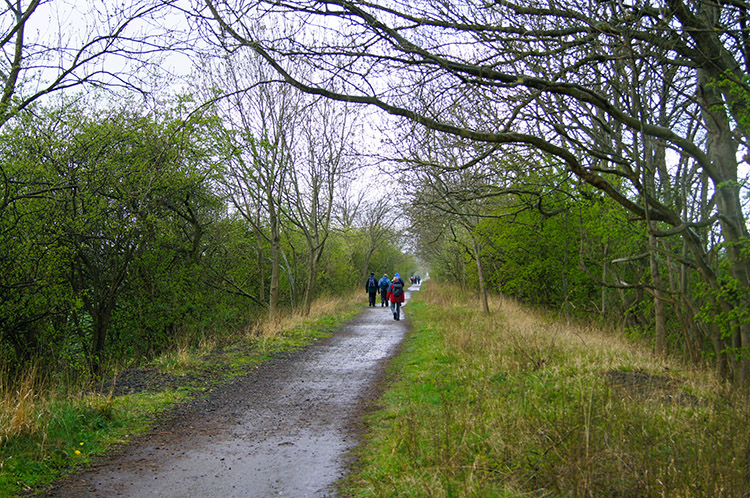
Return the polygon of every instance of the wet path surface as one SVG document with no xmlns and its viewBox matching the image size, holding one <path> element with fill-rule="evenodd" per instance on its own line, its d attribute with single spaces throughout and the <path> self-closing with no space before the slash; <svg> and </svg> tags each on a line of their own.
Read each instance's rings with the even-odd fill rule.
<svg viewBox="0 0 750 498">
<path fill-rule="evenodd" d="M 389 309 L 378 307 L 369 308 L 328 338 L 299 351 L 265 364 L 252 374 L 216 391 L 210 398 L 172 416 L 145 437 L 90 469 L 65 481 L 47 497 L 114 497 L 336 497 L 333 485 L 346 473 L 348 452 L 359 443 L 352 428 L 387 359 L 393 355 L 406 333 L 408 306 L 402 312 L 402 321 L 395 321 Z"/>
</svg>

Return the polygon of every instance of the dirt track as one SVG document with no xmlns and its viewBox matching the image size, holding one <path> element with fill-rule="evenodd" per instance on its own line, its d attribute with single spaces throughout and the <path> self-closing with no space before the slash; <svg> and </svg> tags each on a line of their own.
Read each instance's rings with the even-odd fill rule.
<svg viewBox="0 0 750 498">
<path fill-rule="evenodd" d="M 358 443 L 357 430 L 361 413 L 375 395 L 377 382 L 388 358 L 392 356 L 405 335 L 408 322 L 404 320 L 408 308 L 402 311 L 402 321 L 395 321 L 391 312 L 378 306 L 369 308 L 325 340 L 267 363 L 251 374 L 213 392 L 208 398 L 183 405 L 166 416 L 154 430 L 84 471 L 61 482 L 45 496 L 52 497 L 271 497 L 336 497 L 334 485 L 346 473 L 351 451 Z M 411 292 L 406 292 L 407 303 Z"/>
</svg>

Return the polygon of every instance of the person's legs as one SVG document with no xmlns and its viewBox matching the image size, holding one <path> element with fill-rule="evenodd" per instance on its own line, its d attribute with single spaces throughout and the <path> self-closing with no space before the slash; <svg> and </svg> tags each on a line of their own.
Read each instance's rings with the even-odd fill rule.
<svg viewBox="0 0 750 498">
<path fill-rule="evenodd" d="M 394 313 L 394 316 L 396 320 L 400 320 L 400 313 L 401 303 L 396 303 L 396 309 Z"/>
<path fill-rule="evenodd" d="M 396 307 L 397 303 L 391 302 L 390 306 L 393 314 L 394 320 L 397 320 L 396 309 Z"/>
</svg>

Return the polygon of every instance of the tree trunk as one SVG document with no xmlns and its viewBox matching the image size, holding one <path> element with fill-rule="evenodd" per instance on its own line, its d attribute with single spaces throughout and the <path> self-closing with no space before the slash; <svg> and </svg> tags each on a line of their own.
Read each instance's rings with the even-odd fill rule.
<svg viewBox="0 0 750 498">
<path fill-rule="evenodd" d="M 315 296 L 316 285 L 319 263 L 323 253 L 323 246 L 316 248 L 312 248 L 310 254 L 310 260 L 308 270 L 303 307 L 303 314 L 306 316 L 310 314 L 312 302 Z"/>
<path fill-rule="evenodd" d="M 102 297 L 99 302 L 89 303 L 89 312 L 92 318 L 92 331 L 93 337 L 91 365 L 91 370 L 94 375 L 99 375 L 101 371 L 102 358 L 106 342 L 106 338 L 109 325 L 115 304 L 115 297 L 111 295 L 107 295 Z"/>
<path fill-rule="evenodd" d="M 265 302 L 266 297 L 265 284 L 265 273 L 264 269 L 263 246 L 264 235 L 260 230 L 261 214 L 260 216 L 261 207 L 259 202 L 256 208 L 256 221 L 253 225 L 256 239 L 256 252 L 259 276 L 258 289 L 258 297 Z"/>
<path fill-rule="evenodd" d="M 311 261 L 308 268 L 308 272 L 302 309 L 303 316 L 308 316 L 311 310 L 311 306 L 315 288 L 316 277 L 317 271 L 317 265 Z M 315 258 L 311 258 L 311 260 Z"/>
<path fill-rule="evenodd" d="M 657 239 L 652 233 L 649 237 L 649 256 L 651 279 L 654 289 L 654 310 L 655 332 L 655 350 L 657 355 L 664 356 L 666 353 L 666 315 L 663 289 L 659 266 L 656 254 L 657 246 Z M 651 228 L 656 229 L 656 223 L 651 222 Z"/>
<path fill-rule="evenodd" d="M 279 246 L 281 258 L 284 262 L 284 269 L 287 276 L 288 283 L 289 287 L 289 299 L 292 309 L 295 309 L 297 305 L 296 288 L 296 281 L 294 273 L 293 268 L 289 261 L 285 251 Z M 293 257 L 293 261 L 297 260 Z"/>
<path fill-rule="evenodd" d="M 269 305 L 268 316 L 269 320 L 273 321 L 277 319 L 278 311 L 280 271 L 281 249 L 281 239 L 279 221 L 272 199 L 269 198 L 269 220 L 271 227 L 271 274 L 269 290 Z"/>
<path fill-rule="evenodd" d="M 472 240 L 474 248 L 475 258 L 477 269 L 479 285 L 479 296 L 483 314 L 488 315 L 489 313 L 488 299 L 487 295 L 486 286 L 484 279 L 483 271 L 478 243 L 474 234 L 472 234 Z"/>
<path fill-rule="evenodd" d="M 607 301 L 607 287 L 603 285 L 601 287 L 601 305 L 600 316 L 605 318 L 608 310 Z M 607 259 L 608 253 L 608 245 L 605 245 L 603 252 L 603 257 L 602 274 L 601 281 L 606 282 L 607 273 L 608 265 Z"/>
<path fill-rule="evenodd" d="M 721 174 L 721 179 L 714 179 L 716 207 L 720 215 L 721 232 L 726 244 L 726 255 L 730 265 L 730 275 L 737 282 L 738 295 L 723 303 L 723 308 L 730 310 L 738 306 L 749 308 L 750 304 L 745 297 L 750 289 L 750 282 L 748 260 L 743 254 L 748 237 L 745 219 L 740 200 L 740 186 L 737 180 L 738 165 L 737 160 L 737 145 L 732 133 L 718 90 L 711 84 L 712 80 L 704 70 L 698 70 L 698 77 L 704 108 L 704 122 L 709 133 L 708 140 L 708 155 Z M 750 349 L 750 324 L 734 322 L 731 334 L 733 338 L 733 347 L 738 348 L 740 353 L 738 379 L 741 385 L 750 385 L 750 359 L 747 354 Z"/>
</svg>

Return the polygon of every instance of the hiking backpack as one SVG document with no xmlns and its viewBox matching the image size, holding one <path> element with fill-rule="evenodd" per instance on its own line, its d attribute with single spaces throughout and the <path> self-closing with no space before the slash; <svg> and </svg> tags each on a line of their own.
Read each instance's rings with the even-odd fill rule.
<svg viewBox="0 0 750 498">
<path fill-rule="evenodd" d="M 369 277 L 367 284 L 367 287 L 369 291 L 374 291 L 378 289 L 378 283 L 375 277 Z"/>
<path fill-rule="evenodd" d="M 403 295 L 403 283 L 399 281 L 398 282 L 394 282 L 392 286 L 392 295 L 397 298 Z"/>
</svg>

